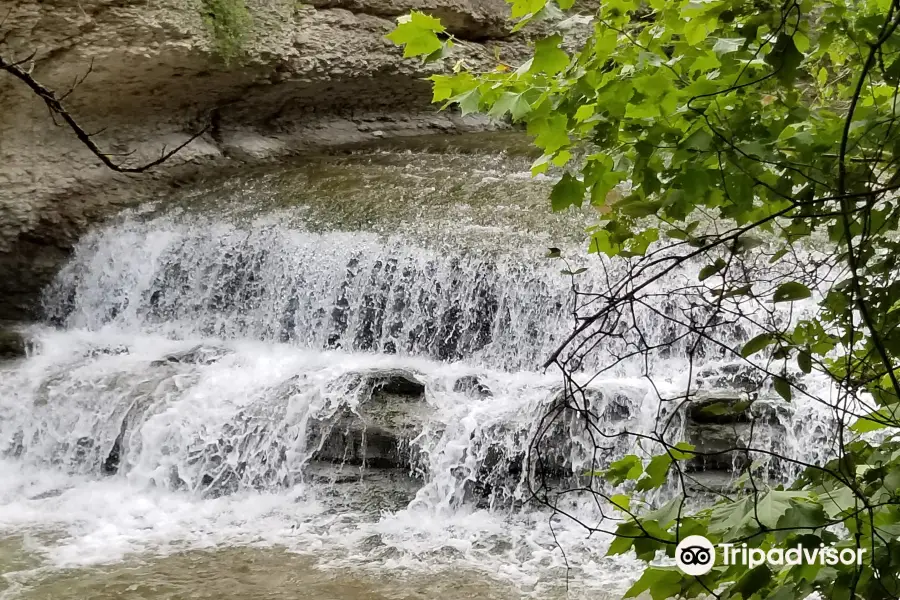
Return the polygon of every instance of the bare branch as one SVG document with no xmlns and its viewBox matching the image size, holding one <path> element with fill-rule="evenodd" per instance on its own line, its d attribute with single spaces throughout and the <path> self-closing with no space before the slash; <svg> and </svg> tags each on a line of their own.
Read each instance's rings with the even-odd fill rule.
<svg viewBox="0 0 900 600">
<path fill-rule="evenodd" d="M 0 70 L 5 71 L 20 80 L 44 101 L 55 123 L 59 125 L 56 121 L 55 116 L 60 116 L 84 145 L 108 168 L 118 173 L 141 173 L 149 170 L 167 161 L 206 132 L 211 125 L 207 122 L 201 129 L 193 134 L 184 142 L 173 149 L 162 153 L 159 158 L 148 163 L 138 166 L 127 166 L 115 163 L 109 158 L 113 155 L 99 148 L 92 138 L 92 134 L 87 133 L 70 113 L 63 106 L 61 100 L 70 94 L 87 76 L 92 71 L 93 65 L 81 79 L 77 79 L 73 87 L 60 98 L 51 90 L 42 85 L 19 66 L 35 57 L 34 53 L 23 61 L 11 62 L 0 55 Z"/>
</svg>

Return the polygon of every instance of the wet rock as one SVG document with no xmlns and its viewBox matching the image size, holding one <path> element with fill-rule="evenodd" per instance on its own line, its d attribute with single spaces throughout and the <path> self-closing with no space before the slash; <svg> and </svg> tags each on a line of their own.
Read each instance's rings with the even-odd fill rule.
<svg viewBox="0 0 900 600">
<path fill-rule="evenodd" d="M 231 350 L 217 347 L 199 345 L 188 350 L 167 355 L 163 359 L 151 362 L 151 366 L 159 366 L 176 363 L 179 364 L 187 364 L 208 365 L 213 363 L 225 356 L 231 353 Z"/>
<path fill-rule="evenodd" d="M 689 443 L 693 444 L 697 453 L 702 455 L 690 460 L 686 468 L 692 471 L 716 471 L 733 472 L 738 471 L 749 463 L 747 455 L 743 449 L 748 445 L 750 429 L 746 423 L 732 423 L 730 424 L 689 424 L 686 436 Z"/>
<path fill-rule="evenodd" d="M 27 352 L 27 344 L 26 339 L 22 333 L 9 329 L 0 329 L 0 360 L 7 359 L 12 359 L 25 357 Z"/>
<path fill-rule="evenodd" d="M 360 375 L 355 387 L 359 400 L 355 408 L 349 403 L 341 405 L 329 418 L 311 420 L 308 439 L 315 441 L 314 460 L 343 464 L 362 465 L 379 468 L 399 468 L 408 469 L 418 453 L 411 441 L 420 434 L 432 409 L 424 402 L 425 387 L 412 372 L 400 370 L 372 372 Z"/>
<path fill-rule="evenodd" d="M 721 391 L 716 393 L 702 393 L 697 395 L 688 406 L 688 415 L 689 421 L 695 424 L 712 424 L 749 423 L 753 417 L 751 410 L 753 402 L 746 393 Z"/>
<path fill-rule="evenodd" d="M 482 397 L 491 397 L 493 394 L 489 387 L 481 382 L 477 375 L 467 375 L 456 380 L 453 387 L 454 392 L 464 393 L 471 396 Z"/>
<path fill-rule="evenodd" d="M 483 505 L 485 501 L 505 503 L 512 500 L 512 494 L 526 475 L 533 478 L 534 485 L 545 490 L 569 488 L 579 478 L 581 466 L 595 460 L 602 462 L 626 454 L 634 438 L 618 435 L 622 430 L 634 428 L 644 394 L 641 390 L 624 388 L 609 391 L 595 388 L 587 388 L 583 393 L 569 394 L 559 389 L 551 391 L 551 404 L 537 428 L 527 419 L 520 423 L 503 423 L 484 435 L 487 447 L 473 444 L 472 450 L 483 457 L 470 492 L 475 501 Z"/>
<path fill-rule="evenodd" d="M 112 475 L 117 473 L 121 459 L 122 449 L 122 434 L 115 441 L 112 448 L 101 466 L 101 472 L 105 475 Z"/>
<path fill-rule="evenodd" d="M 688 442 L 694 445 L 697 452 L 703 454 L 687 462 L 687 468 L 692 471 L 702 472 L 707 471 L 739 472 L 749 464 L 750 458 L 745 449 L 755 447 L 773 450 L 773 444 L 783 438 L 786 432 L 782 423 L 790 421 L 791 410 L 785 403 L 767 399 L 752 399 L 747 393 L 735 392 L 711 392 L 698 395 L 687 408 L 687 421 L 685 433 Z"/>
<path fill-rule="evenodd" d="M 339 474 L 335 480 L 323 479 L 327 476 L 323 470 L 319 481 L 327 486 L 321 497 L 337 512 L 347 512 L 377 515 L 386 510 L 394 511 L 406 508 L 415 497 L 422 484 L 421 480 L 412 477 L 405 471 L 396 469 L 358 468 L 359 477 L 344 477 Z"/>
<path fill-rule="evenodd" d="M 742 362 L 714 366 L 701 369 L 696 376 L 697 384 L 701 390 L 726 390 L 734 392 L 745 392 L 750 393 L 766 391 L 771 386 L 770 376 L 764 372 L 747 363 Z M 797 386 L 801 389 L 805 389 L 796 374 L 788 374 L 788 378 L 793 385 Z"/>
<path fill-rule="evenodd" d="M 409 397 L 424 397 L 425 389 L 425 385 L 417 379 L 415 375 L 407 371 L 401 370 L 392 370 L 388 371 L 380 371 L 368 375 L 373 392 L 380 392 L 386 394 Z"/>
<path fill-rule="evenodd" d="M 758 390 L 762 387 L 766 375 L 751 365 L 744 363 L 734 363 L 702 369 L 697 374 L 697 380 L 701 389 L 714 389 L 750 392 Z"/>
</svg>

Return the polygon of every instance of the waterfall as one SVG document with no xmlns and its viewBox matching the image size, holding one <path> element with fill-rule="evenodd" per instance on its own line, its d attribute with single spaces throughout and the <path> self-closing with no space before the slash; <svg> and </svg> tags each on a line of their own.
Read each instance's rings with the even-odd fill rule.
<svg viewBox="0 0 900 600">
<path fill-rule="evenodd" d="M 576 370 L 598 430 L 608 440 L 600 450 L 576 414 L 562 410 L 549 423 L 545 418 L 565 395 L 560 374 L 541 365 L 574 328 L 573 311 L 589 310 L 574 304 L 572 285 L 587 295 L 603 290 L 610 276 L 628 269 L 628 260 L 585 258 L 575 243 L 569 268 L 588 267 L 573 279 L 524 232 L 515 245 L 491 242 L 490 229 L 479 228 L 476 236 L 452 235 L 454 223 L 436 218 L 429 228 L 442 234 L 423 237 L 419 228 L 353 230 L 308 226 L 280 207 L 248 219 L 187 211 L 133 212 L 86 235 L 43 298 L 47 322 L 29 329 L 34 350 L 26 360 L 0 368 L 0 464 L 10 477 L 0 496 L 8 514 L 30 515 L 30 502 L 56 502 L 59 512 L 72 512 L 68 542 L 55 548 L 61 564 L 113 559 L 125 553 L 164 547 L 189 531 L 210 531 L 186 543 L 231 543 L 249 538 L 280 544 L 353 547 L 352 552 L 383 560 L 387 548 L 410 560 L 450 546 L 474 563 L 529 580 L 539 570 L 564 564 L 556 541 L 568 543 L 568 561 L 599 584 L 621 584 L 620 569 L 632 569 L 623 557 L 598 565 L 609 539 L 586 542 L 574 523 L 550 525 L 550 514 L 531 500 L 536 481 L 559 486 L 634 450 L 634 441 L 619 432 L 652 432 L 660 416 L 676 413 L 667 436 L 673 443 L 688 434 L 685 416 L 659 397 L 676 397 L 691 385 L 730 386 L 708 383 L 736 368 L 719 346 L 703 346 L 698 366 L 685 368 L 695 341 L 678 338 L 659 315 L 685 309 L 682 298 L 653 294 Z M 829 433 L 830 419 L 814 401 L 772 408 L 774 427 L 759 441 L 801 460 L 824 460 L 829 450 L 815 443 Z M 127 498 L 151 512 L 179 511 L 171 532 L 150 535 L 140 518 L 116 511 L 109 500 L 92 507 L 83 495 L 100 484 L 110 498 Z M 82 553 L 98 532 L 78 527 L 110 519 L 120 544 L 99 557 Z M 673 289 L 695 280 L 701 264 L 688 264 L 665 275 L 658 289 Z M 598 517 L 596 505 L 575 496 L 570 509 L 587 520 Z M 631 356 L 637 329 L 648 347 L 671 342 L 666 350 Z M 736 327 L 718 332 L 734 346 L 755 333 Z M 256 530 L 234 515 L 235 505 L 256 515 Z M 22 473 L 47 468 L 61 475 L 35 481 Z M 808 377 L 804 381 L 814 394 L 827 393 L 827 383 Z"/>
</svg>

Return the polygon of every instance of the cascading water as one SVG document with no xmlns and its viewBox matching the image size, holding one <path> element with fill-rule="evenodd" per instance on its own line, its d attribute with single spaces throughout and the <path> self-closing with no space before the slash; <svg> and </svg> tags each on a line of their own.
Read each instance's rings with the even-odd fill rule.
<svg viewBox="0 0 900 600">
<path fill-rule="evenodd" d="M 424 569 L 452 565 L 483 569 L 526 590 L 549 594 L 564 588 L 564 564 L 586 589 L 618 590 L 635 570 L 628 558 L 602 558 L 608 542 L 529 503 L 529 477 L 571 478 L 596 465 L 595 448 L 579 425 L 566 416 L 548 430 L 540 474 L 524 458 L 545 413 L 561 396 L 561 378 L 539 366 L 573 328 L 571 282 L 556 263 L 540 259 L 546 240 L 528 232 L 529 207 L 504 207 L 521 231 L 502 221 L 502 235 L 477 216 L 461 223 L 460 214 L 481 214 L 482 206 L 453 199 L 452 208 L 432 214 L 423 229 L 421 214 L 391 216 L 391 223 L 353 230 L 314 219 L 304 212 L 324 192 L 314 189 L 294 207 L 273 206 L 256 182 L 238 193 L 239 215 L 219 209 L 134 213 L 85 237 L 44 298 L 49 324 L 30 329 L 34 349 L 29 359 L 3 367 L 0 383 L 0 531 L 47 530 L 47 539 L 34 542 L 50 566 L 80 566 L 120 560 L 129 554 L 252 544 L 284 546 L 337 562 L 352 559 L 379 567 Z M 654 386 L 644 377 L 642 361 L 621 361 L 588 384 L 604 432 L 652 430 L 661 391 L 685 389 L 684 348 L 677 343 L 669 353 L 654 358 Z M 798 404 L 805 426 L 783 416 L 782 450 L 809 459 L 821 459 L 806 441 L 828 425 L 813 403 Z M 518 162 L 483 175 L 463 197 L 510 185 L 543 198 L 546 188 L 522 180 Z M 414 186 L 439 204 L 449 200 L 437 191 L 457 170 L 419 165 Z M 634 316 L 660 342 L 670 334 L 653 309 Z M 384 190 L 369 183 L 344 196 L 337 211 Z M 615 343 L 598 350 L 598 363 L 581 365 L 586 379 L 607 357 L 623 351 Z M 578 279 L 582 291 L 602 289 L 606 279 L 590 270 Z M 624 437 L 603 451 L 605 462 L 632 450 Z M 690 269 L 667 275 L 667 285 L 697 277 Z M 389 153 L 381 169 L 410 173 Z M 591 503 L 574 501 L 573 512 L 593 518 Z M 586 220 L 574 215 L 563 225 L 576 229 Z M 245 214 L 254 200 L 260 214 Z"/>
</svg>

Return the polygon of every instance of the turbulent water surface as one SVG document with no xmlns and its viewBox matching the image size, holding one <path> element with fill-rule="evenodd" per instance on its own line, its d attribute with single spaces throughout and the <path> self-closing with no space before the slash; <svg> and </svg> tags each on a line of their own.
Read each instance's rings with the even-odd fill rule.
<svg viewBox="0 0 900 600">
<path fill-rule="evenodd" d="M 589 536 L 576 524 L 531 503 L 527 472 L 520 467 L 542 416 L 560 393 L 561 377 L 540 365 L 572 328 L 571 283 L 557 263 L 541 258 L 549 245 L 578 253 L 590 214 L 551 215 L 545 207 L 549 181 L 529 179 L 527 159 L 482 148 L 436 153 L 417 148 L 319 159 L 216 183 L 123 216 L 86 236 L 45 297 L 46 322 L 29 328 L 34 348 L 28 359 L 0 367 L 0 598 L 415 598 L 614 597 L 638 573 L 629 557 L 604 557 L 609 537 Z M 607 431 L 651 429 L 659 407 L 658 393 L 687 385 L 684 358 L 677 348 L 654 361 L 654 387 L 644 376 L 646 363 L 625 360 L 589 383 Z M 329 439 L 356 416 L 404 432 L 401 454 L 335 457 Z M 549 439 L 556 477 L 577 475 L 591 465 L 593 447 L 578 428 L 564 422 Z M 423 397 L 377 399 L 371 383 L 386 373 L 401 373 L 424 385 Z M 806 440 L 820 415 L 803 404 L 807 428 L 788 427 L 785 451 L 816 458 Z M 667 335 L 652 309 L 634 317 L 651 336 Z M 569 508 L 587 521 L 598 517 L 590 500 L 574 498 Z M 605 278 L 591 269 L 581 277 L 583 289 L 600 289 Z M 630 449 L 624 437 L 605 451 L 610 459 Z M 586 375 L 619 347 L 600 348 L 597 365 L 583 365 Z M 669 284 L 696 276 L 691 269 L 669 275 Z"/>
</svg>

